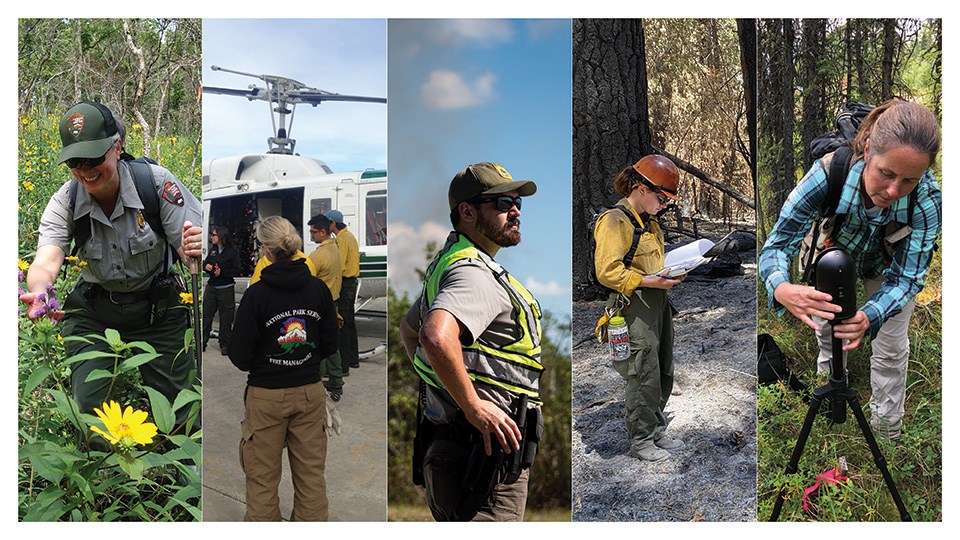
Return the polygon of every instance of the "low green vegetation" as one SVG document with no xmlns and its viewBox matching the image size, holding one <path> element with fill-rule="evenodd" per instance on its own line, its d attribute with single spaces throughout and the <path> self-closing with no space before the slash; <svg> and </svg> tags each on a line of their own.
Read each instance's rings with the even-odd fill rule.
<svg viewBox="0 0 960 540">
<path fill-rule="evenodd" d="M 815 422 L 795 475 L 784 473 L 809 408 L 800 395 L 781 384 L 758 388 L 758 515 L 760 520 L 769 519 L 779 489 L 785 488 L 786 500 L 779 518 L 783 521 L 898 521 L 900 515 L 853 415 L 848 413 L 845 424 L 833 424 L 819 416 Z M 940 302 L 941 266 L 938 251 L 911 322 L 910 335 L 911 350 L 907 384 L 906 411 L 901 439 L 895 442 L 878 437 L 879 446 L 909 514 L 914 521 L 941 521 L 942 513 L 942 306 Z M 766 292 L 762 284 L 759 288 L 759 332 L 772 334 L 790 361 L 792 368 L 812 390 L 824 382 L 816 373 L 817 344 L 812 331 L 792 316 L 777 317 L 766 309 Z M 849 384 L 855 389 L 868 419 L 870 390 L 870 348 L 868 342 L 848 355 Z M 836 467 L 843 456 L 849 466 L 848 481 L 819 488 L 811 511 L 803 510 L 801 500 L 804 490 L 814 485 L 818 474 Z"/>
</svg>

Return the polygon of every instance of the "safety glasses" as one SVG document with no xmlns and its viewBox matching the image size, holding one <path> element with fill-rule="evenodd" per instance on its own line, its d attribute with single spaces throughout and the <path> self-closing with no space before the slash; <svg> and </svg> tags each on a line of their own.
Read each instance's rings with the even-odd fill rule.
<svg viewBox="0 0 960 540">
<path fill-rule="evenodd" d="M 509 212 L 515 205 L 518 211 L 520 210 L 522 205 L 522 199 L 520 196 L 512 197 L 505 195 L 494 197 L 490 197 L 478 198 L 474 200 L 475 203 L 480 204 L 490 202 L 494 202 L 497 210 L 501 212 Z"/>
<path fill-rule="evenodd" d="M 644 185 L 648 191 L 652 192 L 657 198 L 660 205 L 664 205 L 670 203 L 670 198 L 665 195 L 660 187 L 650 181 L 641 175 L 639 183 L 634 185 Z"/>
<path fill-rule="evenodd" d="M 668 203 L 669 203 L 670 199 L 661 192 L 656 190 L 651 190 L 651 191 L 657 198 L 660 205 L 664 205 Z"/>
</svg>

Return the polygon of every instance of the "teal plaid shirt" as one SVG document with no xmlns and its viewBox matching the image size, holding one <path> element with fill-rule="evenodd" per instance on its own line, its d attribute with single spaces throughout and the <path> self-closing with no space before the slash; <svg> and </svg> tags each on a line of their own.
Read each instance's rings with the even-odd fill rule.
<svg viewBox="0 0 960 540">
<path fill-rule="evenodd" d="M 921 291 L 941 227 L 941 192 L 936 180 L 928 169 L 917 185 L 917 202 L 910 225 L 913 230 L 907 238 L 896 244 L 892 262 L 888 268 L 883 263 L 883 237 L 885 225 L 892 221 L 907 223 L 909 214 L 909 196 L 901 198 L 875 218 L 868 217 L 862 199 L 860 178 L 864 165 L 862 159 L 852 166 L 843 187 L 836 213 L 847 214 L 835 243 L 854 257 L 861 278 L 883 277 L 882 287 L 860 308 L 870 319 L 870 333 L 873 338 L 884 322 L 901 311 L 904 305 Z M 782 316 L 786 309 L 774 299 L 774 290 L 782 283 L 790 281 L 790 261 L 796 257 L 802 240 L 810 229 L 827 196 L 827 173 L 819 159 L 791 193 L 784 204 L 777 222 L 760 253 L 759 262 L 760 276 L 767 288 L 770 308 Z"/>
</svg>

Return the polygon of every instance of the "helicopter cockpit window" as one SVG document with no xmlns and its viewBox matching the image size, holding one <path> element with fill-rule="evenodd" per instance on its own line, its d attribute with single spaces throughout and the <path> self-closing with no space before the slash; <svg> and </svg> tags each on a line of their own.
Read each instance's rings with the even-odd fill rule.
<svg viewBox="0 0 960 540">
<path fill-rule="evenodd" d="M 330 210 L 331 210 L 331 198 L 321 198 L 319 199 L 311 199 L 310 204 L 310 211 L 309 215 L 312 217 L 320 214 L 324 214 Z"/>
<path fill-rule="evenodd" d="M 366 197 L 366 209 L 365 213 L 366 229 L 366 245 L 373 246 L 386 245 L 387 241 L 386 218 L 387 218 L 386 197 L 386 190 L 376 190 L 368 193 Z"/>
</svg>

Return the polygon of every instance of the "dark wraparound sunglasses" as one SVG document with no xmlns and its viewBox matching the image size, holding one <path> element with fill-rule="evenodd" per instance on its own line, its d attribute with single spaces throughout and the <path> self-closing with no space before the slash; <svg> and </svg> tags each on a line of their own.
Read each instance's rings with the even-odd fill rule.
<svg viewBox="0 0 960 540">
<path fill-rule="evenodd" d="M 104 162 L 106 154 L 97 158 L 69 158 L 65 163 L 71 170 L 79 168 L 85 164 L 90 168 L 96 167 L 100 165 Z"/>
<path fill-rule="evenodd" d="M 505 195 L 501 196 L 480 198 L 474 199 L 475 203 L 480 204 L 488 202 L 495 202 L 496 209 L 501 212 L 509 212 L 515 205 L 518 211 L 520 210 L 522 205 L 522 199 L 520 196 L 512 197 Z"/>
</svg>

